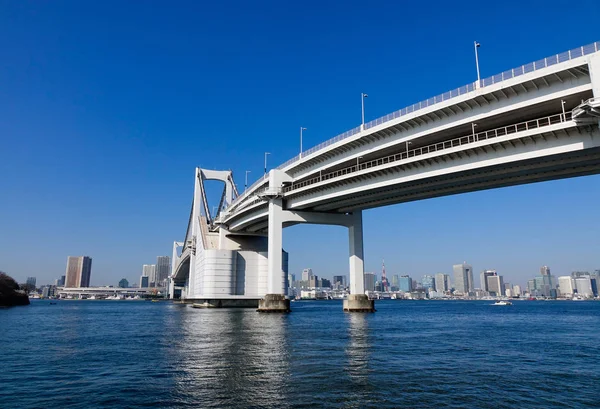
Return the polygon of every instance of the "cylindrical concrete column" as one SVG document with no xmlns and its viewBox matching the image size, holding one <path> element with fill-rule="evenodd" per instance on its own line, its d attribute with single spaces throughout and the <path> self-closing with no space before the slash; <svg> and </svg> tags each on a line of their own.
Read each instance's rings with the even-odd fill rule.
<svg viewBox="0 0 600 409">
<path fill-rule="evenodd" d="M 363 242 L 362 211 L 356 211 L 352 213 L 352 222 L 349 228 L 349 266 L 350 294 L 365 294 L 364 281 L 364 265 Z"/>
</svg>

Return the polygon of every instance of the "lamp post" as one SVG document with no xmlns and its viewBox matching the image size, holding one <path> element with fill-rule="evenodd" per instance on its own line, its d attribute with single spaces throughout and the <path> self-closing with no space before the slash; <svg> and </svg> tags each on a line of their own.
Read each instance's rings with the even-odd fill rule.
<svg viewBox="0 0 600 409">
<path fill-rule="evenodd" d="M 475 56 L 476 60 L 477 78 L 477 88 L 479 88 L 481 86 L 480 81 L 480 73 L 478 55 L 478 48 L 480 47 L 480 43 L 479 43 L 476 41 L 474 41 Z"/>
<path fill-rule="evenodd" d="M 357 172 L 359 169 L 359 160 L 364 157 L 360 156 L 358 157 L 357 158 Z"/>
<path fill-rule="evenodd" d="M 267 155 L 271 154 L 269 153 L 271 152 L 265 152 L 264 157 L 264 174 L 265 178 L 267 174 Z"/>
<path fill-rule="evenodd" d="M 407 160 L 409 156 L 409 145 L 412 144 L 412 141 L 406 141 L 406 148 Z"/>
<path fill-rule="evenodd" d="M 563 122 L 566 121 L 566 117 L 565 106 L 566 101 L 562 100 L 561 101 L 562 110 Z"/>
<path fill-rule="evenodd" d="M 369 96 L 365 93 L 361 93 L 361 108 L 362 115 L 361 130 L 364 130 L 365 122 L 365 112 L 364 103 L 364 99 L 368 97 Z"/>
<path fill-rule="evenodd" d="M 300 127 L 300 152 L 299 157 L 302 158 L 303 146 L 303 131 L 308 129 L 304 127 Z"/>
<path fill-rule="evenodd" d="M 477 123 L 472 123 L 472 132 L 473 140 L 476 141 L 475 127 L 478 126 Z"/>
<path fill-rule="evenodd" d="M 248 183 L 248 173 L 252 172 L 248 170 L 246 170 L 245 173 L 245 186 L 244 193 L 246 192 Z"/>
</svg>

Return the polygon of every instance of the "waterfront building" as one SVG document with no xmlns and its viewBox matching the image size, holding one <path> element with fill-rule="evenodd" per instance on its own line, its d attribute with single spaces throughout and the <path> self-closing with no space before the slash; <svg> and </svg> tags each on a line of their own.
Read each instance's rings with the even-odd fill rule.
<svg viewBox="0 0 600 409">
<path fill-rule="evenodd" d="M 488 282 L 487 278 L 491 276 L 496 276 L 497 274 L 496 270 L 485 270 L 480 273 L 480 279 L 481 289 L 484 291 L 489 292 L 488 286 Z"/>
<path fill-rule="evenodd" d="M 67 264 L 65 278 L 65 282 L 64 286 L 68 288 L 89 287 L 90 285 L 92 258 L 87 256 L 78 256 L 80 257 L 69 256 L 67 260 Z"/>
<path fill-rule="evenodd" d="M 398 291 L 399 289 L 399 276 L 400 275 L 396 274 L 392 276 L 391 281 L 391 286 L 392 291 Z"/>
<path fill-rule="evenodd" d="M 570 276 L 560 276 L 559 275 L 558 280 L 559 289 L 561 296 L 569 297 L 573 297 L 572 296 L 575 291 L 575 286 L 573 281 L 574 279 Z"/>
<path fill-rule="evenodd" d="M 307 268 L 302 271 L 302 281 L 308 281 L 314 276 L 311 268 Z"/>
<path fill-rule="evenodd" d="M 156 265 L 155 270 L 155 286 L 166 287 L 168 278 L 170 274 L 171 266 L 170 256 L 158 256 Z"/>
<path fill-rule="evenodd" d="M 143 274 L 140 278 L 140 282 L 139 287 L 142 288 L 148 288 L 149 286 L 149 277 L 144 275 Z"/>
<path fill-rule="evenodd" d="M 521 296 L 522 294 L 520 285 L 514 285 L 512 289 L 512 292 L 513 296 Z"/>
<path fill-rule="evenodd" d="M 462 264 L 458 264 L 453 266 L 454 278 L 454 286 L 456 291 L 462 293 L 466 295 L 467 294 L 474 289 L 473 278 L 472 266 L 465 262 Z"/>
<path fill-rule="evenodd" d="M 399 277 L 399 290 L 402 291 L 407 292 L 411 292 L 413 289 L 413 283 L 411 278 L 407 275 L 403 275 Z"/>
<path fill-rule="evenodd" d="M 147 276 L 148 278 L 149 283 L 148 287 L 154 287 L 156 283 L 156 265 L 143 265 L 143 276 Z"/>
<path fill-rule="evenodd" d="M 490 295 L 495 296 L 505 296 L 503 281 L 503 277 L 499 275 L 494 270 L 494 275 L 490 275 L 486 277 L 487 289 Z"/>
<path fill-rule="evenodd" d="M 577 293 L 581 296 L 585 298 L 592 298 L 593 296 L 593 292 L 591 282 L 591 280 L 589 276 L 582 276 L 584 277 L 579 277 L 575 279 L 575 283 L 577 291 Z"/>
<path fill-rule="evenodd" d="M 124 278 L 120 280 L 118 286 L 120 288 L 129 288 L 129 283 L 127 279 Z"/>
<path fill-rule="evenodd" d="M 430 289 L 436 292 L 436 288 L 434 276 L 430 275 L 424 275 L 422 279 L 422 286 L 425 290 L 429 290 Z"/>
<path fill-rule="evenodd" d="M 27 287 L 33 290 L 36 289 L 36 277 L 27 277 L 26 282 Z"/>
<path fill-rule="evenodd" d="M 376 277 L 374 273 L 364 273 L 364 287 L 365 291 L 375 291 L 375 287 Z"/>
<path fill-rule="evenodd" d="M 331 288 L 331 281 L 327 279 L 323 278 L 322 278 L 318 280 L 318 287 L 321 288 Z"/>
<path fill-rule="evenodd" d="M 341 288 L 346 288 L 347 286 L 346 276 L 344 275 L 335 275 L 337 276 L 333 276 L 333 286 L 338 289 Z"/>
<path fill-rule="evenodd" d="M 450 280 L 449 275 L 441 273 L 437 273 L 435 276 L 435 287 L 437 292 L 442 292 L 442 293 L 450 290 Z"/>
<path fill-rule="evenodd" d="M 288 288 L 293 288 L 294 286 L 294 282 L 296 281 L 295 276 L 295 274 L 289 273 L 287 277 L 288 283 Z"/>
<path fill-rule="evenodd" d="M 542 266 L 540 269 L 540 275 L 545 276 L 547 276 L 551 275 L 550 270 L 551 269 L 547 266 Z"/>
</svg>

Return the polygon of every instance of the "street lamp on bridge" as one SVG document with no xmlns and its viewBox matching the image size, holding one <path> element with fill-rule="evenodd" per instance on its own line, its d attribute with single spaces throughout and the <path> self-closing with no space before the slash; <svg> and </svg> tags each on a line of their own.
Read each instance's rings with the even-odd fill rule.
<svg viewBox="0 0 600 409">
<path fill-rule="evenodd" d="M 246 192 L 248 183 L 248 173 L 252 172 L 248 170 L 246 170 L 245 173 L 245 186 L 244 193 Z"/>
<path fill-rule="evenodd" d="M 267 155 L 271 154 L 269 153 L 271 152 L 265 152 L 264 157 L 264 174 L 266 178 L 267 172 Z"/>
<path fill-rule="evenodd" d="M 362 115 L 361 130 L 364 130 L 365 126 L 365 112 L 364 103 L 364 99 L 368 97 L 369 96 L 365 93 L 361 93 L 361 99 Z"/>
<path fill-rule="evenodd" d="M 308 129 L 304 127 L 300 127 L 300 152 L 299 157 L 302 158 L 303 146 L 303 131 Z"/>
<path fill-rule="evenodd" d="M 480 47 L 480 43 L 479 43 L 476 41 L 474 41 L 475 56 L 476 60 L 477 78 L 477 87 L 475 88 L 479 88 L 481 86 L 480 79 L 480 73 L 478 57 L 478 48 Z"/>
</svg>

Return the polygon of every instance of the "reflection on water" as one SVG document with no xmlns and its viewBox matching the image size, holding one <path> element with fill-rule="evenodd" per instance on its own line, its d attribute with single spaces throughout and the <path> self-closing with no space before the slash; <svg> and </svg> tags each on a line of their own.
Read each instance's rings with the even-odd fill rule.
<svg viewBox="0 0 600 409">
<path fill-rule="evenodd" d="M 178 359 L 180 360 L 176 384 L 181 401 L 202 403 L 202 407 L 213 406 L 278 407 L 284 402 L 285 389 L 289 376 L 290 361 L 286 346 L 286 316 L 277 314 L 258 314 L 252 310 L 190 310 L 184 323 L 184 333 Z"/>
</svg>

